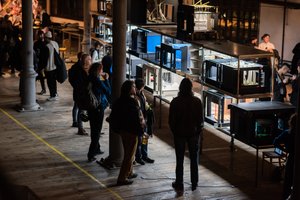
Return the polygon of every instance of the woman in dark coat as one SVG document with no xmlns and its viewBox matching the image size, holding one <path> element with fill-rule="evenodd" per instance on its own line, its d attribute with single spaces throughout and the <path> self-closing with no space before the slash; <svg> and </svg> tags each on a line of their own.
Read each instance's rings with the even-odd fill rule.
<svg viewBox="0 0 300 200">
<path fill-rule="evenodd" d="M 121 135 L 122 139 L 123 146 L 124 152 L 124 156 L 117 183 L 119 185 L 127 185 L 133 183 L 132 178 L 136 178 L 137 174 L 133 173 L 133 162 L 135 158 L 135 154 L 137 146 L 138 138 L 139 134 L 142 133 L 145 126 L 142 115 L 137 100 L 135 99 L 136 91 L 135 85 L 133 81 L 127 80 L 122 84 L 121 91 L 121 95 L 112 106 L 112 111 L 110 117 L 110 128 L 115 132 Z"/>
<path fill-rule="evenodd" d="M 96 160 L 95 155 L 104 153 L 100 148 L 100 142 L 99 144 L 100 135 L 103 123 L 104 115 L 104 110 L 107 108 L 108 104 L 108 98 L 111 94 L 111 90 L 108 78 L 108 74 L 103 72 L 103 68 L 102 64 L 98 63 L 93 63 L 90 68 L 89 71 L 88 79 L 92 84 L 92 90 L 97 99 L 100 103 L 100 104 L 97 108 L 88 110 L 88 114 L 90 123 L 91 135 L 91 141 L 88 154 L 88 161 L 92 161 Z"/>
</svg>

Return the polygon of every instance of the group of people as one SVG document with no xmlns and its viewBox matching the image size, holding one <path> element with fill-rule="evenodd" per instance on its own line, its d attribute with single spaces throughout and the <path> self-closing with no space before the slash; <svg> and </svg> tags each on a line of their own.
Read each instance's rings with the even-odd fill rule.
<svg viewBox="0 0 300 200">
<path fill-rule="evenodd" d="M 298 103 L 297 101 L 298 91 L 298 83 L 300 75 L 300 42 L 294 47 L 293 52 L 294 54 L 291 65 L 286 63 L 279 64 L 279 56 L 274 44 L 270 42 L 270 35 L 266 33 L 261 38 L 262 42 L 258 44 L 258 40 L 256 36 L 253 36 L 250 40 L 250 45 L 258 49 L 269 52 L 274 53 L 274 57 L 277 62 L 275 62 L 274 76 L 273 83 L 274 83 L 273 100 L 283 102 L 290 101 L 290 103 L 296 107 Z M 271 79 L 270 81 L 271 73 L 270 69 L 265 71 L 269 74 L 266 78 L 265 82 L 269 83 L 266 85 L 270 85 Z M 287 90 L 286 86 L 291 83 L 291 93 L 287 94 Z M 269 65 L 272 63 L 269 61 L 262 63 L 265 65 Z"/>
<path fill-rule="evenodd" d="M 78 127 L 78 135 L 88 135 L 88 133 L 84 130 L 82 122 L 82 116 L 83 112 L 86 112 L 89 120 L 91 141 L 89 149 L 87 156 L 90 162 L 96 160 L 96 155 L 105 153 L 101 150 L 99 141 L 103 123 L 104 117 L 104 112 L 110 103 L 111 89 L 109 78 L 109 74 L 104 71 L 104 67 L 108 63 L 104 63 L 105 59 L 102 59 L 102 63 L 100 62 L 96 62 L 92 63 L 92 59 L 90 54 L 79 52 L 77 56 L 78 60 L 69 70 L 69 81 L 73 89 L 73 97 L 74 103 L 72 111 L 72 116 L 73 120 L 72 127 Z M 83 92 L 87 88 L 89 83 L 91 83 L 91 89 L 96 98 L 100 102 L 98 108 L 92 108 L 87 110 L 83 107 L 81 98 L 84 98 Z"/>
<path fill-rule="evenodd" d="M 21 45 L 21 32 L 20 25 L 22 24 L 21 13 L 22 15 L 21 8 L 21 1 L 10 1 L 8 8 L 6 10 L 2 10 L 3 17 L 0 17 L 0 75 L 4 75 L 3 68 L 5 67 L 9 67 L 13 75 L 16 70 L 21 71 L 22 69 L 22 65 L 20 57 L 22 56 L 21 49 L 22 49 Z M 37 1 L 33 1 L 33 10 L 34 14 L 33 16 L 35 21 L 39 21 L 39 26 L 43 29 L 46 34 L 48 28 L 51 24 L 50 16 L 43 10 L 41 5 L 39 5 Z"/>
<path fill-rule="evenodd" d="M 0 75 L 4 75 L 3 68 L 3 67 L 8 66 L 11 68 L 11 72 L 14 73 L 16 68 L 18 67 L 14 56 L 16 55 L 16 50 L 18 50 L 20 41 L 19 39 L 20 33 L 19 28 L 13 25 L 9 18 L 9 15 L 5 15 L 1 20 L 0 18 L 0 71 Z"/>
<path fill-rule="evenodd" d="M 183 190 L 183 166 L 185 151 L 185 146 L 187 142 L 191 161 L 191 174 L 192 190 L 196 190 L 198 183 L 199 146 L 200 142 L 200 138 L 204 124 L 202 103 L 200 99 L 194 96 L 192 89 L 193 88 L 192 81 L 185 77 L 180 84 L 178 96 L 171 101 L 169 113 L 169 125 L 173 135 L 174 139 L 176 159 L 176 180 L 172 183 L 172 187 L 176 190 Z M 139 96 L 140 88 L 145 86 L 142 80 L 137 79 L 135 82 L 128 80 L 124 82 L 121 88 L 121 94 L 112 107 L 112 111 L 110 117 L 110 125 L 113 131 L 121 135 L 124 149 L 124 157 L 118 178 L 117 185 L 126 185 L 134 183 L 132 179 L 137 177 L 138 175 L 133 172 L 133 162 L 136 157 L 140 143 L 141 138 L 149 133 L 145 132 L 147 128 L 147 122 L 150 118 L 145 118 L 144 110 L 139 108 L 143 107 L 147 108 L 147 106 L 143 105 L 146 101 L 141 99 L 145 98 L 143 94 Z M 142 153 L 142 159 L 146 161 L 152 161 L 145 158 Z"/>
<path fill-rule="evenodd" d="M 299 105 L 299 101 L 298 97 L 300 80 L 300 43 L 297 43 L 293 50 L 294 55 L 292 60 L 291 65 L 284 63 L 275 67 L 274 82 L 273 100 L 276 101 L 285 102 L 289 101 L 291 104 L 297 108 Z M 293 181 L 294 167 L 295 145 L 295 141 L 297 121 L 297 112 L 290 117 L 287 128 L 281 126 L 282 132 L 276 137 L 274 141 L 274 145 L 285 151 L 288 155 L 285 167 L 284 173 L 283 193 L 282 199 L 289 199 L 292 192 Z M 252 38 L 251 43 L 256 48 L 266 51 L 274 53 L 274 56 L 276 56 L 276 50 L 274 45 L 270 41 L 270 35 L 265 33 L 262 37 L 263 42 L 257 45 L 257 38 Z M 291 93 L 287 93 L 286 85 L 291 84 Z M 279 122 L 282 120 L 280 118 Z"/>
<path fill-rule="evenodd" d="M 132 166 L 135 162 L 143 165 L 147 162 L 153 164 L 154 160 L 148 157 L 148 146 L 146 140 L 153 135 L 153 113 L 147 101 L 143 91 L 145 85 L 143 79 L 137 79 L 135 82 L 131 81 L 127 81 L 122 85 L 120 98 L 113 105 L 111 101 L 111 87 L 110 78 L 112 61 L 111 57 L 107 55 L 100 59 L 93 59 L 99 49 L 96 48 L 88 54 L 81 52 L 77 54 L 78 60 L 69 70 L 69 81 L 73 88 L 73 96 L 74 104 L 72 112 L 73 118 L 73 127 L 78 127 L 78 135 L 89 135 L 83 128 L 81 113 L 86 111 L 87 113 L 91 131 L 90 133 L 91 141 L 87 156 L 89 162 L 95 161 L 98 154 L 103 154 L 104 152 L 101 148 L 99 140 L 103 123 L 105 109 L 110 105 L 112 111 L 108 120 L 112 126 L 115 117 L 122 120 L 117 120 L 118 123 L 122 121 L 122 130 L 120 134 L 122 138 L 124 150 L 124 159 L 117 184 L 122 185 L 132 183 L 127 179 L 130 174 L 131 179 L 138 176 L 132 172 Z M 88 83 L 92 83 L 92 91 L 100 103 L 99 107 L 85 110 L 80 104 L 82 96 L 82 91 L 86 89 Z M 121 106 L 121 111 L 116 110 Z M 137 140 L 132 141 L 133 138 Z"/>
</svg>

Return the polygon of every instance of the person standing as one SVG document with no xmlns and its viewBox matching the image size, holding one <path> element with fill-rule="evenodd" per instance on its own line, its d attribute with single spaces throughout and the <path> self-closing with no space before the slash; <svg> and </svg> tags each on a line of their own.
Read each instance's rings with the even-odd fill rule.
<svg viewBox="0 0 300 200">
<path fill-rule="evenodd" d="M 270 57 L 272 58 L 262 58 L 258 59 L 258 63 L 263 65 L 263 71 L 265 74 L 264 84 L 267 89 L 266 93 L 267 92 L 271 92 L 272 74 L 273 67 L 275 62 L 275 57 Z M 277 52 L 273 43 L 270 42 L 270 35 L 266 33 L 261 37 L 262 42 L 258 44 L 258 49 L 269 52 L 274 53 L 274 51 Z M 269 101 L 272 99 L 267 97 L 265 98 L 259 98 L 260 101 Z"/>
<path fill-rule="evenodd" d="M 297 75 L 293 75 L 291 84 L 292 86 L 292 92 L 289 94 L 290 98 L 290 103 L 297 108 L 299 105 L 298 94 L 300 78 L 300 59 L 297 64 Z"/>
<path fill-rule="evenodd" d="M 276 72 L 274 76 L 274 85 L 273 100 L 276 101 L 284 102 L 287 93 L 286 86 L 289 82 L 290 77 L 285 77 L 285 74 L 289 72 L 290 70 L 287 64 L 283 64 Z"/>
<path fill-rule="evenodd" d="M 295 140 L 297 120 L 297 112 L 290 117 L 289 122 L 289 129 L 283 131 L 279 136 L 275 138 L 274 142 L 274 146 L 278 147 L 288 153 L 287 161 L 286 162 L 284 178 L 283 189 L 283 198 L 281 199 L 287 199 L 291 195 L 293 183 L 294 167 L 295 147 Z M 281 144 L 284 144 L 284 148 L 283 148 Z"/>
<path fill-rule="evenodd" d="M 93 47 L 91 50 L 92 63 L 97 63 L 95 62 L 101 63 L 101 54 L 100 56 L 101 43 L 97 41 L 96 41 L 94 45 L 94 49 Z"/>
<path fill-rule="evenodd" d="M 137 177 L 137 173 L 133 173 L 133 163 L 135 156 L 139 133 L 143 132 L 144 127 L 144 123 L 140 115 L 140 109 L 137 100 L 135 99 L 136 91 L 134 82 L 130 80 L 126 80 L 121 87 L 121 94 L 119 98 L 115 102 L 112 107 L 112 111 L 110 115 L 110 128 L 116 133 L 120 134 L 122 140 L 124 152 L 123 162 L 122 163 L 117 182 L 118 185 L 128 185 L 133 183 L 132 179 Z"/>
<path fill-rule="evenodd" d="M 192 83 L 190 79 L 184 78 L 180 83 L 178 96 L 174 98 L 171 102 L 169 110 L 169 125 L 174 138 L 175 149 L 176 157 L 176 180 L 172 183 L 172 187 L 176 190 L 183 190 L 183 164 L 184 160 L 185 148 L 186 142 L 188 145 L 189 153 L 191 162 L 190 163 L 191 175 L 192 189 L 193 191 L 197 188 L 198 184 L 198 174 L 199 152 L 199 142 L 202 131 L 204 124 L 202 103 L 200 99 L 194 96 L 192 89 Z"/>
<path fill-rule="evenodd" d="M 144 166 L 145 162 L 150 163 L 154 163 L 154 160 L 148 157 L 148 141 L 149 137 L 152 137 L 152 130 L 154 130 L 150 127 L 146 126 L 145 128 L 138 138 L 137 150 L 136 151 L 135 157 L 135 161 L 140 164 Z M 138 101 L 140 108 L 141 111 L 146 124 L 152 127 L 153 123 L 148 122 L 153 121 L 153 119 L 148 119 L 147 114 L 147 112 L 149 112 L 150 107 L 143 92 L 145 84 L 143 80 L 144 79 L 137 79 L 135 80 L 136 90 L 136 98 Z"/>
<path fill-rule="evenodd" d="M 72 118 L 73 120 L 72 127 L 78 127 L 78 135 L 88 135 L 88 134 L 84 129 L 83 127 L 83 123 L 80 117 L 80 113 L 83 111 L 79 108 L 77 101 L 77 98 L 80 94 L 80 87 L 84 85 L 84 83 L 88 81 L 88 71 L 91 64 L 91 58 L 89 54 L 83 54 L 83 52 L 79 52 L 77 55 L 78 61 L 69 69 L 68 73 L 69 77 L 69 81 L 71 85 L 73 88 L 73 100 L 74 102 L 72 112 Z"/>
<path fill-rule="evenodd" d="M 270 42 L 270 35 L 266 33 L 261 37 L 262 41 L 258 46 L 258 49 L 265 50 L 263 51 L 273 52 L 273 51 L 275 48 L 274 44 Z"/>
<path fill-rule="evenodd" d="M 55 50 L 58 54 L 59 52 L 59 46 L 57 42 L 53 40 L 52 39 L 52 33 L 49 31 L 45 33 L 45 38 L 47 50 L 46 49 L 44 57 L 45 67 L 45 75 L 47 79 L 47 83 L 50 94 L 50 97 L 46 99 L 49 101 L 53 101 L 58 100 L 57 88 L 56 75 L 56 67 L 54 61 L 54 52 Z"/>
<path fill-rule="evenodd" d="M 291 68 L 291 74 L 298 74 L 297 69 L 298 65 L 299 67 L 298 63 L 300 62 L 300 42 L 296 44 L 292 51 L 293 55 L 294 54 L 292 59 Z"/>
<path fill-rule="evenodd" d="M 38 66 L 37 68 L 37 72 L 38 74 L 37 78 L 40 82 L 42 91 L 38 93 L 38 94 L 42 95 L 46 93 L 45 80 L 44 72 L 44 68 L 45 66 L 39 61 L 44 59 L 40 57 L 44 54 L 42 52 L 46 50 L 45 47 L 46 49 L 45 35 L 43 31 L 39 30 L 38 33 L 38 38 L 34 43 L 34 47 L 33 47 L 36 54 Z"/>
<path fill-rule="evenodd" d="M 88 161 L 91 162 L 97 159 L 94 157 L 98 154 L 102 154 L 105 152 L 101 150 L 99 141 L 104 117 L 104 110 L 107 108 L 108 104 L 108 98 L 111 94 L 111 90 L 108 78 L 108 74 L 103 72 L 103 68 L 102 64 L 98 63 L 93 63 L 90 67 L 88 75 L 88 79 L 89 81 L 92 85 L 92 90 L 97 99 L 100 103 L 99 107 L 98 108 L 87 110 L 89 118 L 91 133 L 91 142 L 89 148 L 88 155 L 87 153 Z"/>
</svg>

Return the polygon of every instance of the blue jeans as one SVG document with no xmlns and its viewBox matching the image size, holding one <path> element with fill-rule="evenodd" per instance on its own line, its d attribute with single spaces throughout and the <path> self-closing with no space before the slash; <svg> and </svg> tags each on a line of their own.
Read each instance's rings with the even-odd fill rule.
<svg viewBox="0 0 300 200">
<path fill-rule="evenodd" d="M 91 158 L 95 156 L 100 149 L 100 145 L 99 141 L 100 137 L 100 133 L 102 129 L 104 114 L 104 110 L 102 109 L 94 109 L 92 110 L 88 110 L 88 113 L 90 125 L 90 130 L 91 130 L 90 134 L 91 138 L 91 142 L 89 148 L 88 154 L 88 158 Z"/>
<path fill-rule="evenodd" d="M 176 183 L 179 184 L 183 184 L 183 169 L 184 169 L 183 165 L 184 161 L 185 148 L 186 142 L 188 145 L 190 160 L 191 181 L 192 184 L 197 184 L 198 182 L 198 173 L 199 153 L 199 140 L 200 136 L 198 133 L 196 136 L 188 137 L 174 136 L 174 140 L 176 157 Z"/>
<path fill-rule="evenodd" d="M 81 121 L 80 115 L 81 111 L 78 107 L 76 103 L 77 102 L 74 102 L 72 112 L 72 114 L 73 124 L 74 122 L 78 124 L 78 128 L 83 128 L 82 119 Z"/>
</svg>

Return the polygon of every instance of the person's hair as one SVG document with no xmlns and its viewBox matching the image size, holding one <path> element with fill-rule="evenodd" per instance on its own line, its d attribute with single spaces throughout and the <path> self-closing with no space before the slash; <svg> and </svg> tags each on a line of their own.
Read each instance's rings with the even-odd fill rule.
<svg viewBox="0 0 300 200">
<path fill-rule="evenodd" d="M 85 62 L 85 59 L 89 56 L 91 55 L 84 53 L 81 55 L 80 61 L 82 65 L 83 66 Z"/>
<path fill-rule="evenodd" d="M 289 123 L 290 132 L 292 133 L 296 133 L 296 130 L 297 126 L 296 128 L 297 122 L 297 113 L 294 113 L 290 118 L 288 123 Z"/>
<path fill-rule="evenodd" d="M 45 34 L 42 30 L 38 30 L 38 34 L 37 32 L 38 36 L 43 34 L 44 36 Z"/>
<path fill-rule="evenodd" d="M 94 63 L 90 66 L 89 73 L 90 76 L 96 77 L 100 74 L 98 74 L 98 69 L 103 67 L 101 63 L 95 62 L 97 63 Z"/>
<path fill-rule="evenodd" d="M 267 33 L 266 33 L 261 37 L 262 41 L 265 37 L 269 36 L 269 37 L 271 36 Z"/>
<path fill-rule="evenodd" d="M 9 15 L 7 13 L 3 18 L 4 21 L 8 21 L 9 19 Z"/>
<path fill-rule="evenodd" d="M 193 96 L 193 95 L 192 86 L 193 88 L 191 80 L 187 78 L 184 78 L 181 82 L 179 87 L 179 91 L 178 96 Z"/>
<path fill-rule="evenodd" d="M 139 78 L 135 80 L 135 84 L 137 89 L 139 90 L 143 87 L 145 86 L 144 80 L 140 78 Z"/>
<path fill-rule="evenodd" d="M 101 62 L 103 66 L 104 70 L 110 71 L 109 70 L 112 64 L 112 59 L 110 55 L 106 55 L 102 58 Z"/>
<path fill-rule="evenodd" d="M 134 82 L 130 80 L 127 80 L 122 84 L 121 89 L 121 93 L 120 97 L 129 97 L 131 95 L 130 92 L 132 88 L 132 87 L 134 84 Z"/>
<path fill-rule="evenodd" d="M 82 57 L 83 54 L 85 54 L 81 51 L 77 53 L 77 59 L 80 61 Z M 88 55 L 88 54 L 87 53 L 87 55 Z"/>
<path fill-rule="evenodd" d="M 252 40 L 258 39 L 256 35 L 251 35 L 250 40 L 250 41 L 254 41 Z"/>
<path fill-rule="evenodd" d="M 97 40 L 94 44 L 94 47 L 96 47 L 100 45 L 101 47 L 101 43 L 98 41 Z"/>
</svg>

